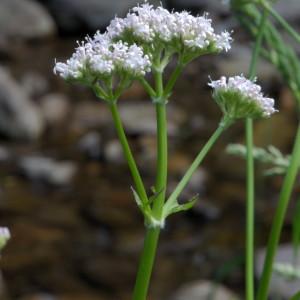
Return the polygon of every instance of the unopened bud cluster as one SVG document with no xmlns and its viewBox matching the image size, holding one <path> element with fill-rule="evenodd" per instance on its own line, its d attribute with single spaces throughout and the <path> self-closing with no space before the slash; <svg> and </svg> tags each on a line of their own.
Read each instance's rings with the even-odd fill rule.
<svg viewBox="0 0 300 300">
<path fill-rule="evenodd" d="M 246 118 L 248 117 L 253 118 L 268 117 L 277 111 L 274 109 L 274 99 L 265 97 L 261 91 L 261 87 L 253 81 L 249 80 L 242 75 L 227 78 L 223 76 L 218 80 L 209 82 L 209 84 L 213 89 L 213 97 L 220 107 L 224 114 L 226 116 L 232 119 Z"/>
</svg>

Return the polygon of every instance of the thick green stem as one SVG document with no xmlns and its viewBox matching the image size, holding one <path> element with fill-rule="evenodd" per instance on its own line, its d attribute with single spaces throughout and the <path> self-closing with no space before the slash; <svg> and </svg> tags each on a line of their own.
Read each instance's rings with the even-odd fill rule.
<svg viewBox="0 0 300 300">
<path fill-rule="evenodd" d="M 268 4 L 269 3 L 263 2 L 262 7 L 263 5 L 264 9 L 268 11 L 278 22 L 287 32 L 287 33 L 299 43 L 300 43 L 300 34 L 295 31 L 289 23 Z"/>
<path fill-rule="evenodd" d="M 167 181 L 168 155 L 167 132 L 166 103 L 156 103 L 157 129 L 157 174 L 155 186 L 155 189 L 158 194 L 157 198 L 155 200 L 153 207 L 154 216 L 158 219 L 160 219 L 162 214 L 162 209 L 164 204 L 165 198 L 166 189 Z"/>
<path fill-rule="evenodd" d="M 278 204 L 272 225 L 266 253 L 262 276 L 258 289 L 257 300 L 266 300 L 268 296 L 268 291 L 273 268 L 273 264 L 279 242 L 285 216 L 289 201 L 291 195 L 298 171 L 300 162 L 300 126 L 299 124 L 297 132 L 291 159 L 290 165 L 285 176 L 282 189 L 280 195 Z"/>
<path fill-rule="evenodd" d="M 138 169 L 132 154 L 122 123 L 117 107 L 117 104 L 114 102 L 110 104 L 110 108 L 112 115 L 115 127 L 121 144 L 123 149 L 124 155 L 126 159 L 134 181 L 137 192 L 143 203 L 147 203 L 148 201 L 147 194 L 142 180 Z"/>
<path fill-rule="evenodd" d="M 216 130 L 199 153 L 187 171 L 175 189 L 168 199 L 166 205 L 167 206 L 171 205 L 175 202 L 190 180 L 192 176 L 199 166 L 209 151 L 217 140 L 221 134 L 231 123 L 230 121 L 223 121 Z"/>
<path fill-rule="evenodd" d="M 253 122 L 251 118 L 247 118 L 245 123 L 246 131 L 247 164 L 247 191 L 246 214 L 246 263 L 245 273 L 246 281 L 246 300 L 254 300 L 254 236 L 255 212 L 255 195 L 254 172 L 253 145 Z M 252 56 L 249 73 L 249 77 L 252 81 L 254 79 L 256 72 L 258 59 L 262 43 L 265 25 L 267 18 L 267 14 L 264 10 L 259 26 L 255 44 L 253 51 Z"/>
<path fill-rule="evenodd" d="M 166 104 L 166 100 L 163 95 L 164 91 L 162 77 L 162 73 L 159 72 L 155 73 L 156 94 L 156 102 L 155 106 L 156 108 L 157 130 L 157 165 L 156 176 L 155 189 L 158 194 L 153 205 L 153 211 L 154 215 L 157 219 L 161 219 L 163 205 L 164 205 L 166 189 L 167 181 L 168 155 L 168 146 L 167 127 Z"/>
<path fill-rule="evenodd" d="M 166 100 L 163 96 L 163 84 L 162 73 L 155 72 L 156 95 L 154 99 L 156 102 L 157 134 L 157 173 L 155 187 L 157 194 L 157 196 L 153 205 L 153 215 L 158 221 L 161 218 L 164 204 L 167 181 L 168 154 L 167 131 L 166 104 Z M 147 295 L 157 248 L 160 232 L 159 226 L 154 228 L 147 228 L 143 251 L 141 257 L 138 271 L 134 290 L 132 300 L 146 300 Z"/>
<path fill-rule="evenodd" d="M 143 251 L 141 256 L 140 261 L 139 267 L 136 279 L 135 286 L 132 298 L 132 300 L 146 300 L 147 295 L 150 281 L 154 262 L 160 233 L 160 228 L 148 228 L 147 231 L 144 243 Z"/>
</svg>

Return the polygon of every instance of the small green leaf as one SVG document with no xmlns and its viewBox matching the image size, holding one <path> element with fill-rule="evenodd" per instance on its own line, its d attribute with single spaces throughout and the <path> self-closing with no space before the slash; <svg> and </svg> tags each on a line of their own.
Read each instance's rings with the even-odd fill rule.
<svg viewBox="0 0 300 300">
<path fill-rule="evenodd" d="M 166 203 L 165 207 L 164 205 L 163 214 L 164 218 L 165 218 L 172 214 L 183 211 L 186 211 L 190 209 L 194 206 L 198 199 L 198 195 L 196 195 L 185 203 L 181 204 L 178 203 L 178 201 L 176 201 L 170 204 Z"/>
<path fill-rule="evenodd" d="M 136 191 L 135 191 L 133 187 L 131 187 L 132 193 L 133 191 L 134 198 L 136 202 L 136 203 L 141 210 L 143 208 L 143 204 L 139 196 Z"/>
<path fill-rule="evenodd" d="M 134 198 L 137 204 L 137 205 L 142 213 L 145 219 L 145 224 L 152 224 L 153 222 L 153 218 L 151 209 L 148 202 L 146 204 L 142 202 L 142 201 L 138 194 L 134 189 L 135 188 L 131 187 L 132 193 L 133 191 Z"/>
</svg>

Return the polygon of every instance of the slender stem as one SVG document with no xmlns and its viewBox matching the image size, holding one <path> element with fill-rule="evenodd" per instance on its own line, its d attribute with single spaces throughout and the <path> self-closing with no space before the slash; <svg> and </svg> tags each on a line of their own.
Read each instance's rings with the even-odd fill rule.
<svg viewBox="0 0 300 300">
<path fill-rule="evenodd" d="M 248 118 L 246 120 L 246 132 L 247 162 L 247 186 L 246 219 L 246 267 L 245 271 L 246 281 L 246 300 L 254 300 L 254 237 L 254 211 L 255 207 L 254 200 L 254 172 L 253 149 L 253 123 L 252 119 Z"/>
<path fill-rule="evenodd" d="M 267 299 L 270 280 L 271 278 L 274 260 L 279 242 L 281 232 L 283 225 L 284 219 L 289 201 L 291 195 L 298 171 L 300 162 L 300 124 L 298 127 L 290 164 L 286 175 L 284 179 L 283 186 L 279 198 L 278 204 L 272 225 L 266 253 L 266 256 L 262 275 L 258 290 L 257 300 L 265 300 Z"/>
<path fill-rule="evenodd" d="M 292 297 L 290 300 L 299 300 L 300 298 L 300 291 L 298 292 L 293 296 Z"/>
<path fill-rule="evenodd" d="M 255 214 L 255 195 L 254 172 L 253 145 L 253 119 L 247 118 L 245 122 L 246 132 L 247 164 L 247 183 L 246 181 L 247 189 L 246 216 L 246 266 L 245 270 L 246 284 L 246 290 L 245 292 L 246 296 L 246 300 L 254 300 L 254 228 L 255 220 L 254 222 Z M 255 45 L 253 50 L 251 62 L 249 72 L 249 78 L 253 80 L 255 76 L 256 72 L 258 59 L 263 39 L 264 30 L 267 18 L 267 14 L 264 9 L 260 22 L 256 39 Z"/>
<path fill-rule="evenodd" d="M 168 154 L 167 133 L 166 106 L 166 100 L 163 96 L 163 80 L 161 72 L 155 72 L 154 76 L 155 78 L 156 93 L 155 98 L 157 100 L 156 105 L 157 129 L 157 174 L 155 188 L 158 193 L 158 195 L 153 205 L 153 214 L 155 218 L 160 219 L 162 214 L 163 207 L 165 199 L 165 195 L 167 180 L 167 168 Z M 146 300 L 147 295 L 157 248 L 160 232 L 160 228 L 147 228 L 143 251 L 141 257 L 132 299 L 133 300 Z"/>
<path fill-rule="evenodd" d="M 260 20 L 260 22 L 257 33 L 255 44 L 253 49 L 251 61 L 249 71 L 249 77 L 252 81 L 253 80 L 257 71 L 257 64 L 260 52 L 262 45 L 263 38 L 268 14 L 266 10 L 264 10 Z"/>
<path fill-rule="evenodd" d="M 142 84 L 146 91 L 150 96 L 152 98 L 154 98 L 156 94 L 154 90 L 147 80 L 143 77 L 142 76 L 139 80 L 141 84 Z"/>
<path fill-rule="evenodd" d="M 172 205 L 177 199 L 186 186 L 190 180 L 192 176 L 199 166 L 209 151 L 217 140 L 221 134 L 230 124 L 231 123 L 225 123 L 225 125 L 222 121 L 219 126 L 204 146 L 199 153 L 179 183 L 176 187 L 175 189 L 168 199 L 166 204 L 164 205 Z"/>
<path fill-rule="evenodd" d="M 296 32 L 286 20 L 272 8 L 269 4 L 264 1 L 262 4 L 262 5 L 279 23 L 289 34 L 292 38 L 294 38 L 299 44 L 300 42 L 300 34 Z"/>
<path fill-rule="evenodd" d="M 179 76 L 183 69 L 184 65 L 179 61 L 169 80 L 166 85 L 164 93 L 165 96 L 168 97 L 174 86 Z"/>
<path fill-rule="evenodd" d="M 128 163 L 135 185 L 138 194 L 141 199 L 144 203 L 148 202 L 147 194 L 142 180 L 138 169 L 134 159 L 127 139 L 122 123 L 118 110 L 117 106 L 115 102 L 114 102 L 110 104 L 110 108 L 117 133 L 123 149 L 124 155 Z"/>
<path fill-rule="evenodd" d="M 140 262 L 133 293 L 132 300 L 145 300 L 147 296 L 150 281 L 154 262 L 160 233 L 160 228 L 148 228 L 147 231 L 144 243 L 143 251 L 140 260 Z"/>
<path fill-rule="evenodd" d="M 166 103 L 156 103 L 157 129 L 157 174 L 155 186 L 155 189 L 158 194 L 153 205 L 153 209 L 154 215 L 157 219 L 161 219 L 163 205 L 164 205 L 166 189 L 167 181 L 168 154 L 167 133 Z"/>
</svg>

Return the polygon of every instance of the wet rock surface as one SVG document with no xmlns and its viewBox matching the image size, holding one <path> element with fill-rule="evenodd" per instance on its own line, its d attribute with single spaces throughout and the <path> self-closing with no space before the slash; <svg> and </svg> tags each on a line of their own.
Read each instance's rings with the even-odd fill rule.
<svg viewBox="0 0 300 300">
<path fill-rule="evenodd" d="M 188 283 L 184 286 L 180 288 L 175 294 L 175 296 L 171 297 L 170 300 L 187 300 L 185 299 L 194 300 L 205 300 L 210 297 L 216 300 L 239 300 L 238 296 L 228 289 L 212 282 L 206 281 L 200 281 L 196 282 Z"/>
<path fill-rule="evenodd" d="M 133 6 L 139 1 L 133 0 L 118 0 L 114 1 L 96 0 L 87 0 L 83 1 L 79 0 L 45 0 L 41 1 L 51 12 L 55 18 L 60 28 L 65 31 L 72 32 L 82 30 L 84 26 L 86 30 L 95 30 L 102 29 L 109 24 L 110 20 L 116 15 L 123 17 L 127 12 L 128 8 Z M 156 1 L 148 1 L 154 3 Z"/>
<path fill-rule="evenodd" d="M 1 4 L 0 17 L 0 36 L 3 36 L 7 38 L 25 38 L 23 39 L 41 38 L 46 37 L 55 33 L 56 29 L 55 23 L 44 7 L 40 4 L 34 0 L 2 0 L 0 6 Z"/>
<path fill-rule="evenodd" d="M 25 92 L 4 68 L 0 68 L 0 130 L 3 135 L 11 138 L 32 140 L 37 138 L 42 133 L 44 126 L 44 121 L 41 115 L 41 113 L 37 105 L 32 100 L 28 98 Z"/>
<path fill-rule="evenodd" d="M 289 277 L 284 278 L 281 274 L 274 272 L 271 280 L 270 287 L 270 296 L 276 299 L 281 299 L 286 300 L 291 299 L 298 291 L 299 293 L 300 279 L 298 278 L 287 278 Z M 274 264 L 285 264 L 290 265 L 297 270 L 299 269 L 300 265 L 300 261 L 299 256 L 296 260 L 295 257 L 294 248 L 292 244 L 285 244 L 279 246 L 275 259 Z M 264 259 L 266 254 L 266 249 L 260 249 L 256 254 L 256 274 L 257 278 L 261 277 Z"/>
</svg>

